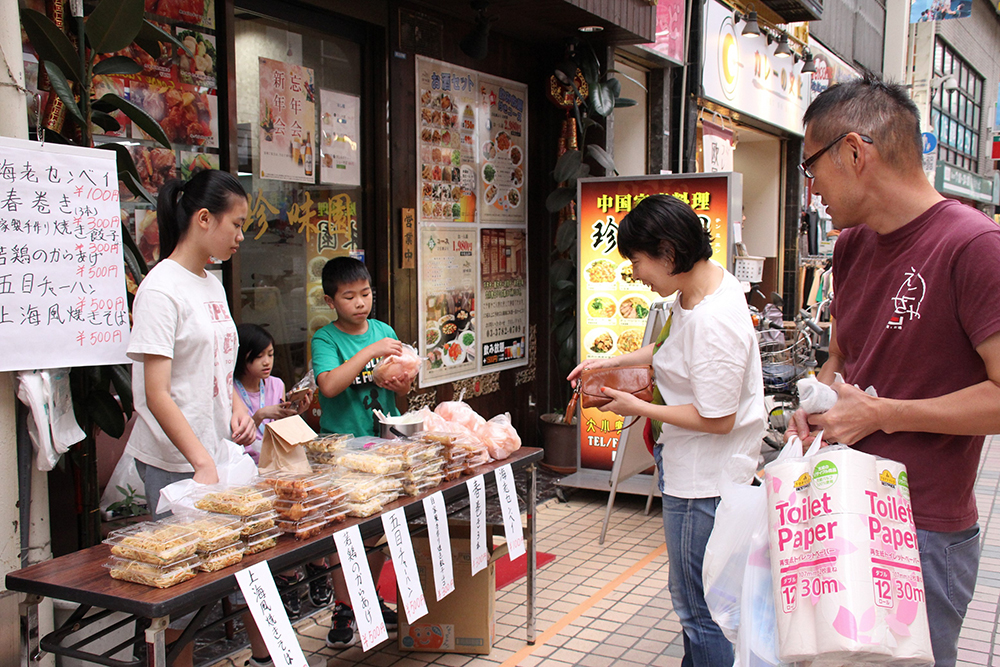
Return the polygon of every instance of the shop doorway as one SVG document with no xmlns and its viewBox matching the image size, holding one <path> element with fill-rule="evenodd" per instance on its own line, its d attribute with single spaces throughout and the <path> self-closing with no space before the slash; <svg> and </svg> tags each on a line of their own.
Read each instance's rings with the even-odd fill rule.
<svg viewBox="0 0 1000 667">
<path fill-rule="evenodd" d="M 782 207 L 784 179 L 784 171 L 782 163 L 783 146 L 780 138 L 739 125 L 736 133 L 737 145 L 733 156 L 734 171 L 743 174 L 743 214 L 745 218 L 742 230 L 742 238 L 749 254 L 753 256 L 765 257 L 764 275 L 760 290 L 766 295 L 773 291 L 780 291 L 778 281 L 783 222 Z"/>
</svg>

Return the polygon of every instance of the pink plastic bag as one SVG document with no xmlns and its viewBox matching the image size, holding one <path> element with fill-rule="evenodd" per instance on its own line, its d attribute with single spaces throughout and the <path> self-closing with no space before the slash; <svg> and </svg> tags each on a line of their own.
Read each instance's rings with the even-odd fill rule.
<svg viewBox="0 0 1000 667">
<path fill-rule="evenodd" d="M 485 445 L 491 457 L 496 460 L 502 460 L 521 447 L 521 439 L 511 423 L 508 412 L 493 418 L 479 427 L 476 432 Z"/>
<path fill-rule="evenodd" d="M 401 377 L 411 381 L 416 377 L 419 372 L 422 360 L 412 346 L 404 344 L 402 354 L 383 357 L 373 370 L 373 377 L 377 385 L 383 386 L 390 378 Z"/>
<path fill-rule="evenodd" d="M 485 424 L 485 419 L 478 414 L 466 403 L 462 401 L 447 401 L 439 404 L 435 409 L 435 413 L 447 420 L 461 425 L 470 431 L 475 432 L 481 425 Z"/>
</svg>

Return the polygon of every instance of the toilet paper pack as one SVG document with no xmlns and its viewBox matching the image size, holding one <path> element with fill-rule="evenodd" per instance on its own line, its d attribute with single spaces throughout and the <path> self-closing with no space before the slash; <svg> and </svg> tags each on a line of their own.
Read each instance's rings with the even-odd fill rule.
<svg viewBox="0 0 1000 667">
<path fill-rule="evenodd" d="M 766 468 L 770 549 L 778 631 L 780 658 L 785 661 L 811 661 L 814 666 L 874 664 L 904 666 L 933 664 L 916 532 L 913 521 L 906 470 L 902 464 L 841 447 L 827 447 L 810 456 L 778 461 Z"/>
</svg>

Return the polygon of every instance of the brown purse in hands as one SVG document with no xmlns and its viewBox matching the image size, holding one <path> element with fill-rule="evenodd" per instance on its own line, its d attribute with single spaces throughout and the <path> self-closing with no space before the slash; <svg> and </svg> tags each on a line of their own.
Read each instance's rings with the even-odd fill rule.
<svg viewBox="0 0 1000 667">
<path fill-rule="evenodd" d="M 591 369 L 584 369 L 578 379 L 573 396 L 568 406 L 564 419 L 564 423 L 571 424 L 576 411 L 576 405 L 579 399 L 582 409 L 605 406 L 614 399 L 602 392 L 604 387 L 628 393 L 645 402 L 652 402 L 654 383 L 653 368 L 649 365 Z"/>
</svg>

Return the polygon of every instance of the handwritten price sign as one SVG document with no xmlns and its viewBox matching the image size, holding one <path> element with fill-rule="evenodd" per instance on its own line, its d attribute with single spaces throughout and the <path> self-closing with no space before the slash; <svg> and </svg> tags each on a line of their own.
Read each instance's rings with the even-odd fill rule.
<svg viewBox="0 0 1000 667">
<path fill-rule="evenodd" d="M 0 371 L 125 363 L 129 328 L 123 257 L 123 230 L 120 215 L 116 157 L 111 151 L 51 144 L 44 144 L 0 137 L 0 338 L 18 341 L 0 361 Z"/>
<path fill-rule="evenodd" d="M 400 598 L 408 620 L 411 624 L 428 613 L 421 583 L 419 579 L 414 552 L 403 509 L 399 508 L 382 514 L 381 518 L 393 561 Z"/>
<path fill-rule="evenodd" d="M 526 552 L 515 485 L 511 466 L 508 464 L 498 468 L 495 472 L 498 490 L 508 544 L 509 557 L 512 561 Z"/>
</svg>

